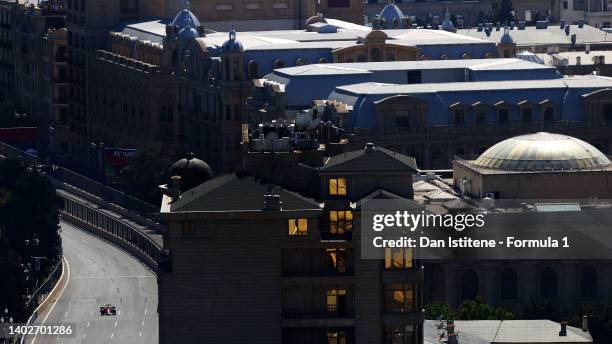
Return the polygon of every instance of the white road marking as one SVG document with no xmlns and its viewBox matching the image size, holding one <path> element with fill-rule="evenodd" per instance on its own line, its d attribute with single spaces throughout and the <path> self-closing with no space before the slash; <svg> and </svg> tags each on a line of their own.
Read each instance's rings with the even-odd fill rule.
<svg viewBox="0 0 612 344">
<path fill-rule="evenodd" d="M 148 309 L 145 309 L 144 311 L 144 315 L 147 315 L 148 311 Z"/>
<path fill-rule="evenodd" d="M 66 267 L 67 279 L 68 279 L 63 287 L 57 297 L 51 305 L 48 312 L 47 313 L 43 319 L 40 325 L 44 325 L 49 316 L 52 312 L 59 299 L 60 299 L 69 283 L 70 275 L 70 266 L 67 258 L 63 257 L 63 258 L 66 263 Z M 32 340 L 31 344 L 34 344 L 37 338 L 38 331 L 35 335 Z"/>
<path fill-rule="evenodd" d="M 89 328 L 90 326 L 90 322 L 87 322 L 86 327 Z"/>
<path fill-rule="evenodd" d="M 114 333 L 111 333 L 110 339 L 113 339 L 114 337 Z"/>
<path fill-rule="evenodd" d="M 117 310 L 117 316 L 119 316 L 121 312 L 120 310 Z"/>
<path fill-rule="evenodd" d="M 68 312 L 65 312 L 64 317 L 65 318 L 67 318 L 68 314 Z"/>
<path fill-rule="evenodd" d="M 145 322 L 144 319 L 141 324 L 141 326 L 144 326 Z"/>
<path fill-rule="evenodd" d="M 114 327 L 117 327 L 118 322 L 116 321 L 115 320 Z"/>
<path fill-rule="evenodd" d="M 87 336 L 87 334 L 83 334 L 82 338 L 85 339 Z"/>
<path fill-rule="evenodd" d="M 142 337 L 142 331 L 139 332 L 139 337 Z"/>
</svg>

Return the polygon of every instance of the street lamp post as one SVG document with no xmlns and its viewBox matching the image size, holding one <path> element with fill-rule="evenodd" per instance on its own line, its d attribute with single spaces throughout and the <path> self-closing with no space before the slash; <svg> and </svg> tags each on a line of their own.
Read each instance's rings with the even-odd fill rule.
<svg viewBox="0 0 612 344">
<path fill-rule="evenodd" d="M 97 160 L 97 168 L 101 170 L 99 171 L 101 175 L 102 183 L 104 186 L 106 183 L 106 173 L 104 163 L 104 143 L 101 138 L 94 138 L 94 139 L 91 143 L 91 145 L 92 149 L 96 152 Z"/>
<path fill-rule="evenodd" d="M 50 158 L 50 162 L 52 166 L 55 160 L 55 148 L 56 150 L 55 143 L 55 130 L 54 123 L 52 122 L 49 127 L 49 136 Z"/>
</svg>

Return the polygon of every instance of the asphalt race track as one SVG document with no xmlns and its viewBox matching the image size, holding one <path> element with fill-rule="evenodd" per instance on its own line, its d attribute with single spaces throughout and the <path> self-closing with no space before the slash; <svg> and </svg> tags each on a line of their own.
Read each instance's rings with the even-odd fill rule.
<svg viewBox="0 0 612 344">
<path fill-rule="evenodd" d="M 122 344 L 145 343 L 149 344 L 158 343 L 157 284 L 155 275 L 143 264 L 123 250 L 68 223 L 62 222 L 63 253 L 68 262 L 69 280 L 56 303 L 50 305 L 45 313 L 39 315 L 36 324 L 76 323 L 74 338 L 58 338 L 58 336 L 39 336 L 28 338 L 27 343 L 43 344 L 56 343 L 117 343 Z M 99 307 L 108 303 L 116 306 L 117 316 L 100 316 Z"/>
</svg>

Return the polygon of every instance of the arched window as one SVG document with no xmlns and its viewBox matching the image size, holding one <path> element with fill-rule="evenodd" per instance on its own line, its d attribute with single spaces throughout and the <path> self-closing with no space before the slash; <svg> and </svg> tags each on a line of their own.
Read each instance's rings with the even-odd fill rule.
<svg viewBox="0 0 612 344">
<path fill-rule="evenodd" d="M 300 58 L 296 59 L 295 65 L 297 66 L 301 66 L 306 64 L 305 60 L 303 58 Z"/>
<path fill-rule="evenodd" d="M 509 268 L 505 268 L 501 274 L 501 283 L 500 287 L 501 293 L 501 300 L 512 300 L 517 298 L 517 275 L 514 269 Z"/>
<path fill-rule="evenodd" d="M 421 164 L 422 164 L 422 160 L 420 151 L 416 149 L 410 149 L 407 155 L 412 157 L 416 160 L 417 164 L 417 166 Z"/>
<path fill-rule="evenodd" d="M 258 78 L 258 65 L 256 61 L 254 60 L 250 60 L 248 64 L 249 76 L 250 79 L 254 79 Z"/>
<path fill-rule="evenodd" d="M 428 56 L 424 54 L 420 55 L 419 59 L 422 60 L 429 60 L 429 56 Z"/>
<path fill-rule="evenodd" d="M 449 58 L 448 54 L 446 53 L 444 53 L 440 55 L 440 59 L 443 60 L 448 60 Z"/>
<path fill-rule="evenodd" d="M 462 147 L 457 147 L 455 150 L 455 154 L 453 155 L 461 157 L 465 155 L 465 149 Z"/>
<path fill-rule="evenodd" d="M 395 55 L 392 53 L 387 53 L 385 57 L 385 61 L 395 61 Z"/>
<path fill-rule="evenodd" d="M 326 58 L 322 57 L 318 60 L 318 63 L 327 63 L 329 62 Z"/>
<path fill-rule="evenodd" d="M 462 54 L 461 58 L 464 59 L 470 59 L 472 58 L 471 54 L 467 53 L 463 53 L 465 54 Z"/>
<path fill-rule="evenodd" d="M 477 273 L 471 269 L 467 269 L 469 270 L 464 271 L 462 275 L 462 296 L 463 300 L 471 300 L 475 299 L 478 294 L 478 286 L 479 282 Z"/>
<path fill-rule="evenodd" d="M 557 274 L 555 270 L 547 266 L 541 273 L 540 293 L 543 298 L 552 298 L 557 297 Z"/>
<path fill-rule="evenodd" d="M 367 56 L 365 54 L 361 54 L 357 56 L 357 61 L 360 62 L 366 62 L 367 60 Z"/>
<path fill-rule="evenodd" d="M 593 297 L 597 296 L 598 291 L 597 284 L 597 273 L 595 269 L 591 266 L 585 266 L 582 270 L 580 274 L 580 293 L 582 297 Z"/>
<path fill-rule="evenodd" d="M 431 149 L 430 157 L 432 162 L 437 163 L 443 162 L 442 161 L 444 157 L 444 153 L 442 149 L 438 147 L 435 147 Z"/>
<path fill-rule="evenodd" d="M 494 54 L 490 53 L 492 52 L 487 52 L 486 54 L 485 52 L 484 58 L 487 59 L 493 58 L 495 57 Z"/>
<path fill-rule="evenodd" d="M 274 62 L 274 69 L 284 68 L 284 62 L 280 59 L 275 59 Z"/>
</svg>

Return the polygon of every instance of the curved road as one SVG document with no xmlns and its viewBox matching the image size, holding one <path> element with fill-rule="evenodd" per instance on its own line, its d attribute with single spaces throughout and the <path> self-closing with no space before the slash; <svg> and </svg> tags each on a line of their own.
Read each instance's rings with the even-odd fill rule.
<svg viewBox="0 0 612 344">
<path fill-rule="evenodd" d="M 66 259 L 69 272 L 68 283 L 55 304 L 50 305 L 45 313 L 38 316 L 37 324 L 76 323 L 75 338 L 44 337 L 40 336 L 27 340 L 30 344 L 67 343 L 114 343 L 123 344 L 142 343 L 151 344 L 158 343 L 157 284 L 155 275 L 143 264 L 121 249 L 66 222 L 61 222 L 64 255 Z M 118 313 L 116 316 L 100 316 L 99 307 L 107 303 L 115 305 Z"/>
</svg>

